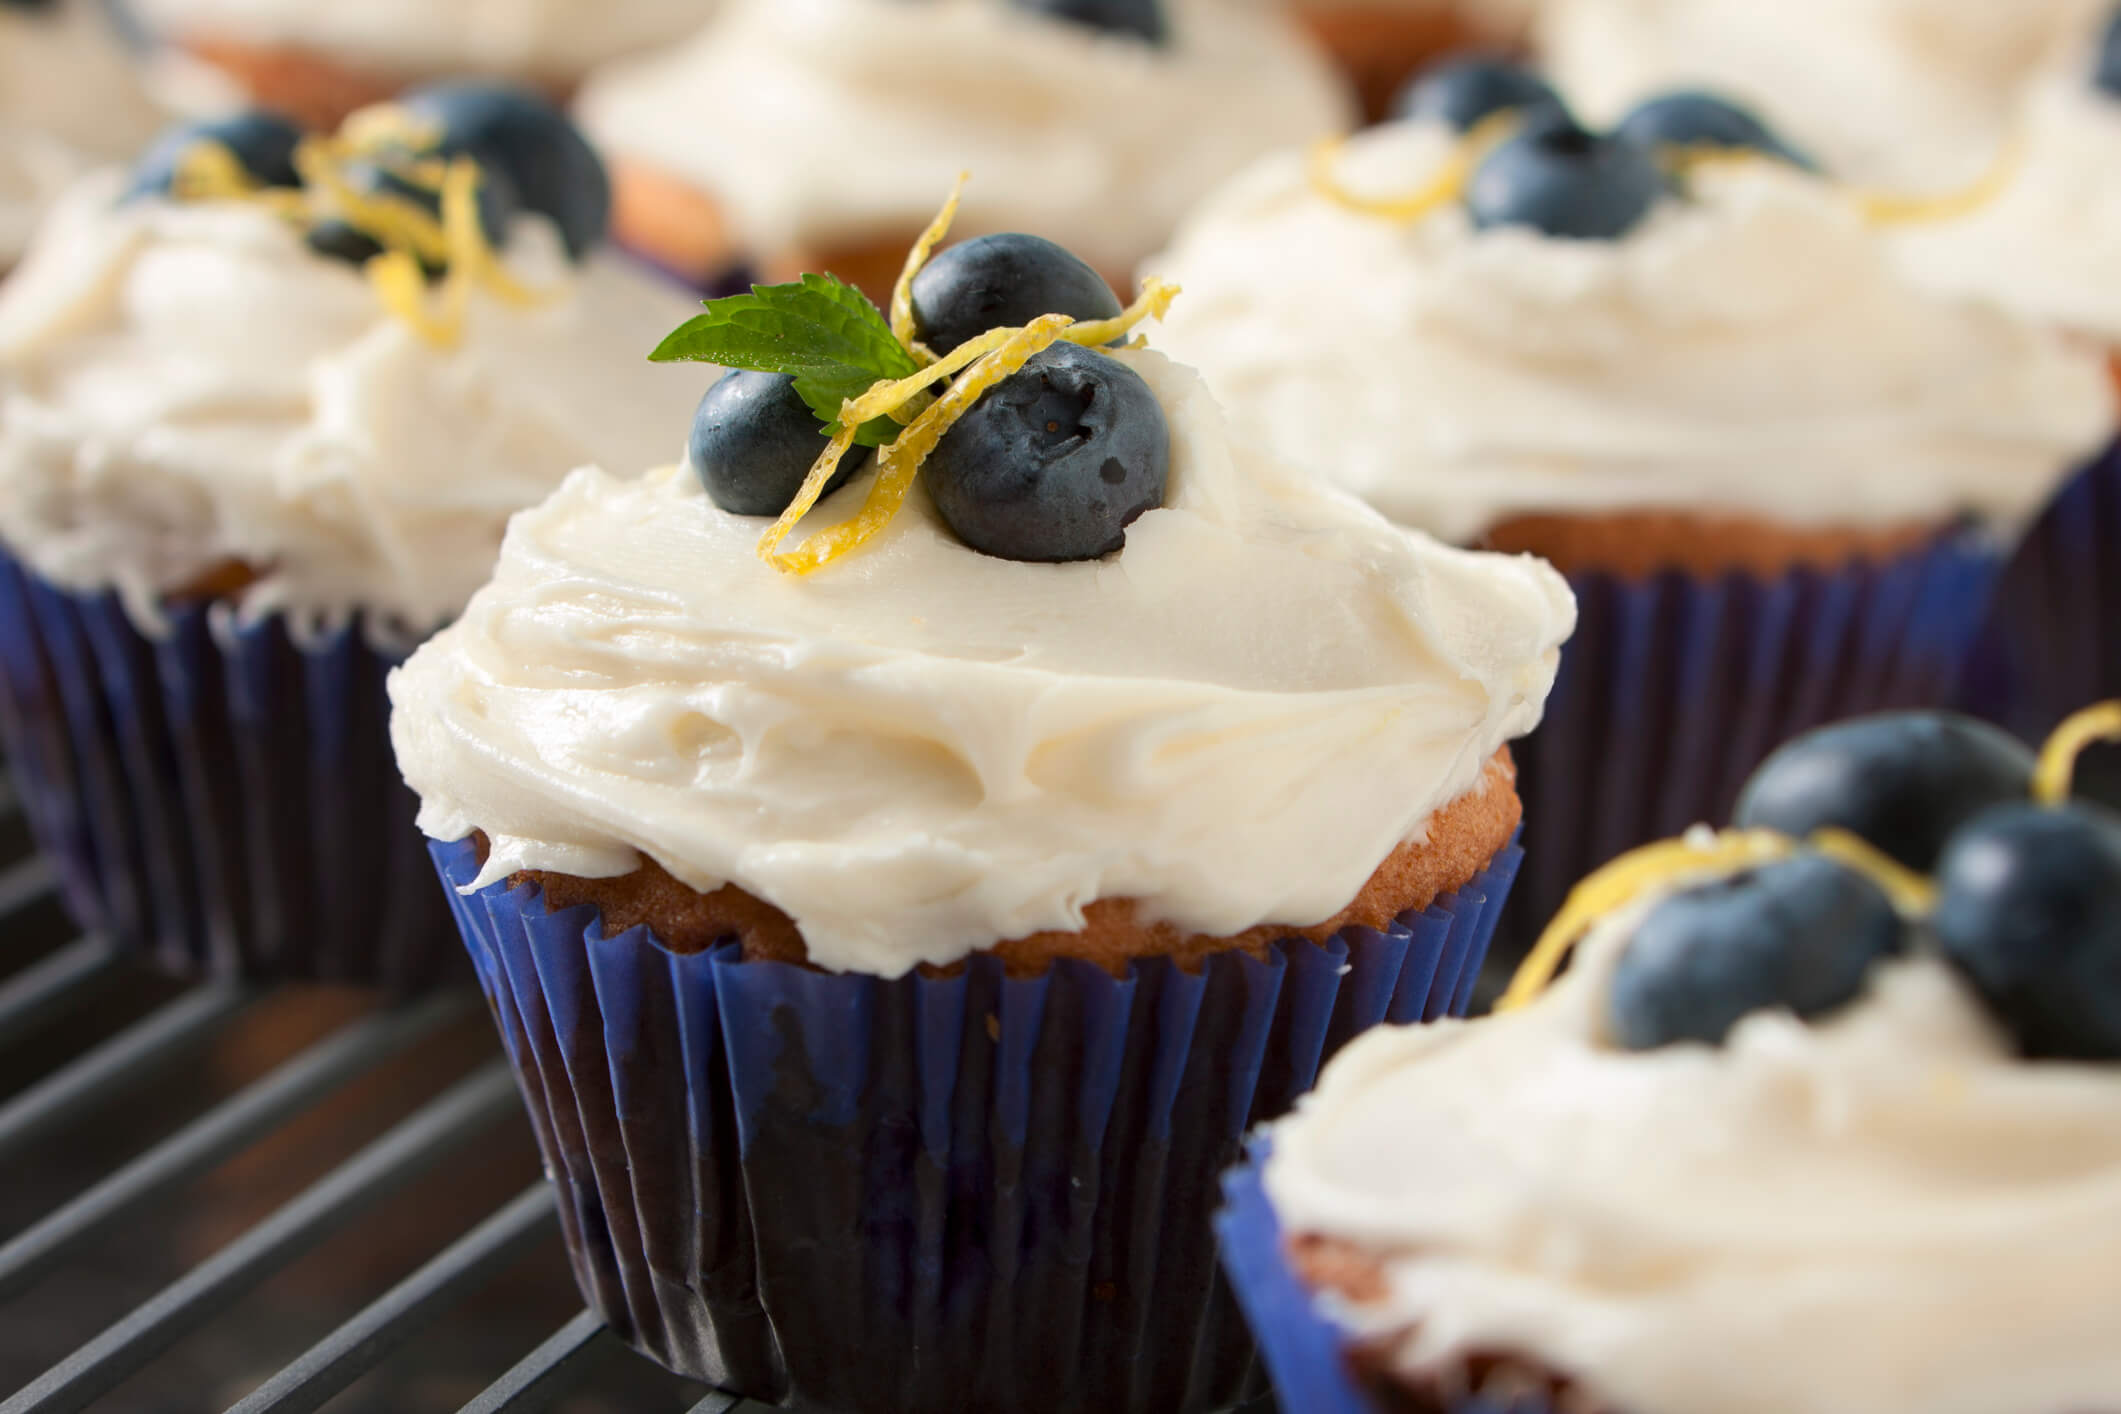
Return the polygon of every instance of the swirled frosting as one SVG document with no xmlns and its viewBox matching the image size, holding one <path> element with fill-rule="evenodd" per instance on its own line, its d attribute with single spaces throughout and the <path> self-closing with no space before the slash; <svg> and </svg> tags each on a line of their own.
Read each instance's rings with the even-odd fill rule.
<svg viewBox="0 0 2121 1414">
<path fill-rule="evenodd" d="M 47 8 L 25 9 L 0 4 L 0 272 L 19 258 L 39 220 L 64 189 L 95 163 L 126 158 L 158 129 L 164 119 L 146 93 L 100 6 L 83 0 L 63 0 Z"/>
<path fill-rule="evenodd" d="M 1340 1055 L 1294 1117 L 1276 1126 L 1265 1186 L 1287 1232 L 1344 1240 L 1379 1258 L 1385 1291 L 1375 1301 L 1328 1297 L 1333 1314 L 1409 1379 L 1462 1368 L 1472 1354 L 1517 1356 L 1578 1380 L 1597 1407 L 1649 1414 L 1993 1414 L 2113 1408 L 2121 1389 L 2121 1347 L 2111 1327 L 2121 1279 L 2121 1067 L 2020 1062 L 1955 975 L 1933 958 L 1886 964 L 1860 1001 L 1811 1027 L 1782 1012 L 1745 1019 L 1720 1049 L 1690 1044 L 1631 1054 L 1608 1042 L 1601 1002 L 1637 911 L 1595 930 L 1570 973 L 1529 1009 L 1475 1022 L 1369 1032 Z"/>
<path fill-rule="evenodd" d="M 142 18 L 160 32 L 180 37 L 207 37 L 261 46 L 284 46 L 312 52 L 352 65 L 420 75 L 477 72 L 542 79 L 575 76 L 600 63 L 678 39 L 710 17 L 720 0 L 356 0 L 352 3 L 325 3 L 321 0 L 133 0 Z"/>
<path fill-rule="evenodd" d="M 1555 240 L 1518 227 L 1478 232 L 1455 204 L 1411 225 L 1354 212 L 1317 194 L 1293 152 L 1265 161 L 1204 206 L 1151 268 L 1187 290 L 1153 342 L 1202 371 L 1243 432 L 1364 497 L 1396 519 L 1463 542 L 1513 514 L 1669 510 L 1767 518 L 1789 525 L 1939 524 L 1970 512 L 2007 527 L 2035 512 L 2070 467 L 2112 432 L 2112 395 L 2098 359 L 2032 325 L 1937 298 L 1896 274 L 1885 245 L 1833 187 L 1766 160 L 1698 171 L 1689 200 L 1667 200 L 1619 241 Z M 1358 136 L 1341 161 L 1342 181 L 1361 192 L 1403 192 L 1418 186 L 1451 147 L 1440 125 L 1403 123 Z"/>
<path fill-rule="evenodd" d="M 604 149 L 663 170 L 716 197 L 743 243 L 776 252 L 900 237 L 925 225 L 961 170 L 973 173 L 956 229 L 965 235 L 1017 229 L 1047 234 L 1106 272 L 1124 272 L 1163 240 L 1197 196 L 1262 152 L 1348 126 L 1354 100 L 1284 14 L 1258 0 L 1167 0 L 1173 33 L 1167 46 L 1153 46 L 987 0 L 732 0 L 723 17 L 681 50 L 615 67 L 586 85 L 578 112 Z"/>
<path fill-rule="evenodd" d="M 1541 561 L 1457 551 L 1393 527 L 1353 500 L 1239 449 L 1195 376 L 1153 353 L 1125 353 L 1164 405 L 1173 436 L 1168 501 L 1132 523 L 1122 550 L 1099 561 L 1040 566 L 986 557 L 955 541 L 922 491 L 862 553 L 804 579 L 775 572 L 753 553 L 764 522 L 718 512 L 683 466 L 628 482 L 586 469 L 512 524 L 493 583 L 392 677 L 393 737 L 428 835 L 451 840 L 482 829 L 492 842 L 482 883 L 530 867 L 598 878 L 632 871 L 644 853 L 696 890 L 733 882 L 791 915 L 818 965 L 889 976 L 1043 930 L 1080 929 L 1087 903 L 1120 897 L 1189 931 L 1224 935 L 1269 922 L 1306 926 L 1338 913 L 1401 842 L 1420 839 L 1433 812 L 1479 785 L 1487 758 L 1537 723 L 1575 607 L 1561 579 Z M 824 519 L 853 513 L 865 479 L 821 507 Z"/>
<path fill-rule="evenodd" d="M 1545 0 L 1538 23 L 1538 46 L 1557 84 L 1585 114 L 1605 122 L 1652 92 L 1678 86 L 1706 86 L 1728 93 L 1770 116 L 1785 133 L 1843 177 L 1871 183 L 1920 186 L 1964 182 L 1990 162 L 2003 140 L 2019 91 L 2059 49 L 2079 37 L 2106 8 L 2105 0 L 1675 0 Z"/>
<path fill-rule="evenodd" d="M 693 307 L 691 300 L 604 256 L 574 267 L 543 220 L 524 217 L 508 246 L 512 273 L 550 298 L 527 310 L 475 294 L 461 345 L 440 350 L 383 309 L 355 266 L 311 252 L 299 232 L 258 205 L 116 202 L 116 173 L 89 179 L 70 193 L 0 294 L 0 540 L 47 578 L 80 590 L 114 586 L 145 629 L 160 623 L 159 599 L 233 560 L 263 574 L 244 594 L 245 610 L 337 614 L 357 607 L 419 631 L 453 614 L 488 573 L 509 513 L 542 497 L 572 468 L 593 460 L 666 456 L 682 441 L 699 376 L 645 363 L 646 352 Z"/>
</svg>

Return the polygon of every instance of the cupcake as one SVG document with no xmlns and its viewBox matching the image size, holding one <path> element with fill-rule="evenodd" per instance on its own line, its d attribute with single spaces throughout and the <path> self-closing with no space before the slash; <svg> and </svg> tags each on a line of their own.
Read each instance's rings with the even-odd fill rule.
<svg viewBox="0 0 2121 1414">
<path fill-rule="evenodd" d="M 48 0 L 44 3 L 0 3 L 0 275 L 19 259 L 43 213 L 67 186 L 95 164 L 128 159 L 165 121 L 143 88 L 104 9 L 90 0 Z"/>
<path fill-rule="evenodd" d="M 501 91 L 472 87 L 432 91 L 398 115 L 392 130 L 440 144 L 422 153 L 299 134 L 282 120 L 253 113 L 176 131 L 128 174 L 93 175 L 67 194 L 0 295 L 0 721 L 31 821 L 82 925 L 180 970 L 425 984 L 458 955 L 387 747 L 382 676 L 415 641 L 455 614 L 492 565 L 506 517 L 590 460 L 653 456 L 692 397 L 682 378 L 639 362 L 639 348 L 691 302 L 592 246 L 603 208 L 591 153 L 556 111 Z"/>
<path fill-rule="evenodd" d="M 1418 1021 L 1461 1007 L 1518 858 L 1509 741 L 1536 723 L 1573 610 L 1560 578 L 1535 561 L 1459 551 L 1394 528 L 1355 501 L 1236 444 L 1196 377 L 1157 353 L 1110 344 L 1170 298 L 1157 287 L 1124 313 L 1083 262 L 1043 239 L 970 240 L 937 257 L 883 315 L 827 276 L 716 303 L 659 351 L 736 365 L 701 398 L 684 462 L 629 481 L 587 468 L 512 523 L 493 581 L 391 677 L 393 739 L 542 1142 L 584 1297 L 632 1344 L 671 1368 L 754 1398 L 863 1410 L 1220 1410 L 1257 1391 L 1247 1338 L 1216 1276 L 1207 1208 L 1248 1122 L 1280 1111 L 1347 1035 L 1389 1017 Z"/>
<path fill-rule="evenodd" d="M 1526 38 L 1536 0 L 1290 0 L 1299 18 L 1346 72 L 1371 117 L 1383 117 L 1392 98 L 1410 76 L 1432 62 L 1460 50 L 1506 51 L 1520 47 Z"/>
<path fill-rule="evenodd" d="M 1166 239 L 1187 205 L 1258 154 L 1344 128 L 1353 116 L 1352 98 L 1326 62 L 1269 0 L 1135 0 L 1097 5 L 1031 0 L 736 0 L 683 48 L 611 67 L 587 84 L 578 107 L 587 128 L 614 159 L 619 239 L 703 284 L 743 255 L 780 280 L 805 270 L 830 270 L 881 300 L 940 191 L 964 168 L 980 173 L 959 220 L 969 234 L 1035 229 L 1061 239 L 1120 288 L 1131 288 L 1134 265 Z"/>
<path fill-rule="evenodd" d="M 564 99 L 591 67 L 680 38 L 711 14 L 718 0 L 370 0 L 355 4 L 330 4 L 307 0 L 134 0 L 141 21 L 174 44 L 230 76 L 257 102 L 321 128 L 334 127 L 353 111 L 428 81 L 465 76 L 510 80 Z"/>
<path fill-rule="evenodd" d="M 1258 1329 L 1285 1407 L 1320 1414 L 1392 1410 L 1611 1410 L 1634 1414 L 1928 1414 L 2109 1409 L 2121 1391 L 2121 1357 L 2108 1318 L 2121 1290 L 2121 1139 L 2110 1122 L 2121 1081 L 2121 818 L 2094 806 L 2030 802 L 2024 748 L 1986 740 L 1968 724 L 1918 716 L 1845 728 L 1794 781 L 1759 783 L 1820 813 L 1881 825 L 1870 840 L 1826 832 L 1815 848 L 1764 830 L 1675 843 L 1588 887 L 1581 915 L 1557 921 L 1559 939 L 1592 921 L 1568 974 L 1526 1006 L 1475 1023 L 1370 1032 L 1327 1069 L 1316 1092 L 1265 1137 L 1262 1165 L 1233 1175 L 1221 1228 L 1231 1274 Z M 1929 879 L 1890 861 L 1885 848 L 1935 852 Z M 2015 768 L 2016 799 L 1981 802 Z"/>
<path fill-rule="evenodd" d="M 1952 702 L 1990 583 L 2012 537 L 2112 432 L 2114 400 L 2098 358 L 2032 323 L 1938 298 L 1900 276 L 1858 197 L 1804 168 L 1807 158 L 1743 111 L 1696 93 L 1638 107 L 1612 135 L 1578 129 L 1550 97 L 1475 68 L 1442 73 L 1419 118 L 1363 133 L 1338 149 L 1265 161 L 1202 208 L 1152 267 L 1189 289 L 1155 343 L 1200 369 L 1243 435 L 1355 491 L 1394 518 L 1456 542 L 1545 555 L 1572 578 L 1584 610 L 1544 731 L 1520 752 L 1529 823 L 1523 921 L 1546 917 L 1571 881 L 1627 847 L 1726 815 L 1744 772 L 1802 727 L 1874 707 Z M 1739 140 L 1749 150 L 1694 162 L 1675 185 L 1654 157 Z M 1514 91 L 1523 118 L 1487 115 L 1486 96 Z"/>
</svg>

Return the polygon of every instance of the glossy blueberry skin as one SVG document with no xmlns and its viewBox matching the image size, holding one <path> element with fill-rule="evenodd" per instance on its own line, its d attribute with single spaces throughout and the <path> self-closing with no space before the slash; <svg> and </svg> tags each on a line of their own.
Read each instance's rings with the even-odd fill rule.
<svg viewBox="0 0 2121 1414">
<path fill-rule="evenodd" d="M 2117 8 L 2102 31 L 2096 57 L 2093 82 L 2095 88 L 2109 95 L 2121 98 L 2121 8 Z"/>
<path fill-rule="evenodd" d="M 2049 809 L 2024 802 L 1993 807 L 1966 825 L 1947 846 L 1937 872 L 1940 893 L 1930 925 L 1941 951 L 1970 980 L 2028 1057 L 2089 1061 L 2121 1061 L 2121 816 L 2087 803 Z"/>
<path fill-rule="evenodd" d="M 1648 149 L 1630 140 L 1591 133 L 1559 113 L 1531 116 L 1524 130 L 1497 148 L 1477 168 L 1465 192 L 1465 205 L 1477 227 L 1529 226 L 1551 237 L 1570 239 L 1616 239 L 1635 227 L 1667 189 L 1664 175 Z"/>
<path fill-rule="evenodd" d="M 1616 127 L 1615 133 L 1652 148 L 1663 146 L 1706 146 L 1757 151 L 1814 171 L 1817 164 L 1787 143 L 1752 112 L 1714 94 L 1693 89 L 1658 95 L 1635 106 Z"/>
<path fill-rule="evenodd" d="M 292 157 L 304 134 L 291 120 L 265 110 L 248 110 L 221 118 L 184 124 L 166 132 L 153 143 L 137 165 L 126 199 L 165 194 L 170 190 L 180 158 L 196 143 L 216 140 L 229 148 L 251 176 L 271 187 L 297 187 L 302 184 Z"/>
<path fill-rule="evenodd" d="M 350 165 L 345 174 L 350 184 L 365 193 L 386 192 L 407 199 L 439 218 L 441 203 L 439 194 L 374 163 L 363 162 Z M 382 246 L 364 231 L 345 221 L 334 219 L 318 223 L 307 235 L 308 244 L 320 253 L 360 265 L 382 250 Z M 498 249 L 505 243 L 508 227 L 519 206 L 506 176 L 482 169 L 478 198 L 482 229 L 489 243 Z M 431 278 L 443 273 L 443 266 L 422 262 Z"/>
<path fill-rule="evenodd" d="M 1419 74 L 1399 91 L 1391 105 L 1391 117 L 1407 121 L 1426 120 L 1444 122 L 1463 133 L 1494 113 L 1512 110 L 1559 113 L 1566 111 L 1559 97 L 1544 79 L 1520 65 L 1497 58 L 1475 55 L 1443 62 Z"/>
<path fill-rule="evenodd" d="M 442 131 L 439 151 L 444 155 L 470 154 L 488 171 L 505 175 L 524 209 L 544 215 L 555 223 L 571 256 L 578 259 L 603 240 L 608 229 L 611 195 L 609 178 L 601 159 L 566 115 L 536 94 L 498 84 L 464 81 L 433 86 L 408 95 L 400 103 L 411 115 L 438 123 Z"/>
<path fill-rule="evenodd" d="M 2017 738 L 1975 719 L 1943 711 L 1913 711 L 1877 714 L 1830 725 L 1799 736 L 1776 750 L 1757 768 L 1740 795 L 1733 822 L 1741 827 L 1771 829 L 1800 838 L 1828 825 L 1848 830 L 1913 870 L 1929 873 L 1955 829 L 1991 805 L 2027 799 L 2035 757 Z"/>
<path fill-rule="evenodd" d="M 1122 548 L 1128 523 L 1163 503 L 1169 471 L 1170 434 L 1161 406 L 1141 376 L 1109 356 L 1064 342 L 1035 355 L 1018 373 L 986 392 L 944 436 L 922 470 L 928 489 L 945 521 L 965 544 L 984 553 L 1018 561 L 1057 562 L 1094 559 Z"/>
<path fill-rule="evenodd" d="M 688 461 L 714 503 L 725 512 L 749 516 L 778 516 L 793 500 L 828 440 L 818 418 L 795 392 L 791 375 L 732 370 L 710 387 L 697 406 L 688 442 Z M 841 488 L 870 457 L 870 448 L 851 447 L 824 494 L 829 496 Z"/>
<path fill-rule="evenodd" d="M 1806 853 L 1693 887 L 1662 900 L 1645 916 L 1614 969 L 1609 996 L 1610 1018 L 1617 1042 L 1629 1050 L 1646 1050 L 1689 1040 L 1719 1045 L 1741 1018 L 1758 1011 L 1780 1007 L 1810 1020 L 1855 999 L 1873 965 L 1903 948 L 1903 926 L 1886 895 L 1869 878 L 1823 856 Z"/>
<path fill-rule="evenodd" d="M 915 277 L 910 290 L 917 337 L 939 356 L 996 327 L 1019 327 L 1045 314 L 1066 314 L 1080 322 L 1117 317 L 1124 308 L 1103 277 L 1064 247 L 1038 236 L 1004 232 L 965 241 L 934 256 Z"/>
<path fill-rule="evenodd" d="M 1112 33 L 1127 34 L 1154 43 L 1162 43 L 1167 37 L 1168 31 L 1161 0 L 1011 0 L 1017 8 Z"/>
</svg>

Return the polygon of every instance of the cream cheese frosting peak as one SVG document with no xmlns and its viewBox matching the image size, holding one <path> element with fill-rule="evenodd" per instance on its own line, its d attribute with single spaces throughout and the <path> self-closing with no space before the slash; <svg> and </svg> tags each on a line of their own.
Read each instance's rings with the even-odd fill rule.
<svg viewBox="0 0 2121 1414">
<path fill-rule="evenodd" d="M 1767 160 L 1702 168 L 1685 198 L 1662 200 L 1634 230 L 1613 241 L 1551 239 L 1523 229 L 1476 230 L 1455 204 L 1411 225 L 1350 210 L 1317 193 L 1301 153 L 1265 160 L 1201 208 L 1149 268 L 1187 290 L 1153 343 L 1201 369 L 1244 433 L 1359 494 L 1394 518 L 1461 542 L 1516 514 L 1672 510 L 1825 525 L 1941 524 L 1970 513 L 2008 528 L 2036 512 L 2070 468 L 2112 432 L 2112 394 L 2098 360 L 2031 324 L 1938 298 L 1897 274 L 1887 247 L 1844 193 L 1798 170 Z M 1393 124 L 1356 137 L 1343 152 L 1342 183 L 1361 193 L 1414 190 L 1448 156 L 1454 138 L 1438 124 Z"/>
<path fill-rule="evenodd" d="M 681 446 L 698 376 L 645 363 L 646 352 L 694 306 L 687 297 L 604 255 L 574 266 L 546 221 L 521 217 L 505 256 L 518 281 L 551 297 L 525 310 L 474 294 L 460 345 L 437 349 L 384 309 L 356 266 L 312 252 L 294 226 L 252 203 L 116 202 L 121 178 L 111 173 L 74 189 L 0 294 L 0 540 L 43 576 L 74 589 L 115 588 L 143 628 L 159 624 L 161 598 L 234 561 L 262 576 L 243 593 L 245 612 L 339 616 L 356 609 L 420 632 L 453 615 L 489 571 L 508 513 L 541 497 L 577 464 L 626 456 L 645 462 Z"/>
<path fill-rule="evenodd" d="M 1096 899 L 1125 898 L 1189 931 L 1225 936 L 1270 921 L 1305 927 L 1343 910 L 1382 861 L 1443 806 L 1479 786 L 1489 757 L 1537 723 L 1575 607 L 1563 582 L 1541 561 L 1460 552 L 1393 527 L 1353 500 L 1235 446 L 1198 378 L 1152 352 L 1117 354 L 1151 385 L 1172 428 L 1169 493 L 1104 560 L 1040 566 L 983 556 L 955 540 L 922 490 L 862 552 L 807 577 L 779 574 L 754 553 L 763 521 L 718 512 L 683 466 L 628 482 L 588 469 L 512 523 L 493 583 L 391 678 L 394 740 L 428 835 L 449 840 L 482 830 L 492 844 L 483 882 L 529 868 L 596 877 L 629 873 L 645 854 L 696 890 L 734 883 L 791 915 L 817 965 L 889 976 L 1043 930 L 1076 930 Z M 865 484 L 859 479 L 815 514 L 852 514 Z"/>
</svg>

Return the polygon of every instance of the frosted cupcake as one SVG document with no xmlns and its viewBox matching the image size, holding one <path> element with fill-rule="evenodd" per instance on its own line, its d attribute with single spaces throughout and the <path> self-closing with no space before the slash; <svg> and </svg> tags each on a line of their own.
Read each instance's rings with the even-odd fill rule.
<svg viewBox="0 0 2121 1414">
<path fill-rule="evenodd" d="M 103 7 L 88 0 L 56 0 L 37 4 L 0 4 L 0 275 L 19 259 L 43 213 L 67 186 L 95 164 L 128 160 L 165 120 L 143 89 Z"/>
<path fill-rule="evenodd" d="M 600 219 L 594 190 L 552 207 L 546 179 L 595 158 L 556 112 L 489 90 L 456 88 L 421 101 L 440 147 L 421 159 L 309 138 L 262 114 L 180 130 L 133 173 L 93 177 L 69 192 L 0 296 L 0 686 L 9 751 L 40 839 L 59 864 L 81 923 L 178 968 L 423 983 L 452 956 L 406 796 L 389 767 L 381 677 L 416 640 L 454 615 L 491 566 L 506 518 L 588 460 L 654 456 L 690 399 L 682 379 L 640 363 L 637 351 L 689 303 L 606 253 L 568 248 Z"/>
<path fill-rule="evenodd" d="M 1349 75 L 1371 116 L 1383 117 L 1392 98 L 1411 75 L 1429 63 L 1458 50 L 1504 51 L 1519 48 L 1526 39 L 1536 0 L 1291 0 L 1292 6 L 1305 25 Z"/>
<path fill-rule="evenodd" d="M 960 220 L 970 234 L 1029 229 L 1054 234 L 1121 288 L 1197 197 L 1261 153 L 1344 128 L 1353 118 L 1352 98 L 1324 59 L 1269 0 L 1140 0 L 1097 6 L 1005 0 L 737 0 L 684 48 L 606 70 L 586 86 L 579 108 L 586 126 L 615 161 L 620 239 L 703 283 L 742 255 L 756 259 L 773 279 L 812 269 L 831 270 L 881 299 L 935 199 L 963 169 L 979 173 Z"/>
<path fill-rule="evenodd" d="M 1245 435 L 1362 495 L 1394 518 L 1457 541 L 1545 555 L 1572 577 L 1585 609 L 1546 731 L 1522 753 L 1531 810 L 1530 917 L 1552 911 L 1568 882 L 1623 848 L 1725 814 L 1741 777 L 1774 743 L 1815 722 L 1879 706 L 1952 701 L 1990 582 L 2012 538 L 2112 432 L 2113 400 L 2098 359 L 2039 325 L 1938 298 L 1902 277 L 1857 198 L 1796 165 L 1787 146 L 1741 112 L 1697 94 L 1639 108 L 1614 136 L 1584 132 L 1542 99 L 1520 134 L 1484 156 L 1478 108 L 1362 133 L 1339 151 L 1265 161 L 1200 210 L 1154 267 L 1189 289 L 1156 343 L 1199 368 Z M 1749 124 L 1754 154 L 1697 163 L 1675 186 L 1655 159 Z M 1653 149 L 1624 135 L 1645 130 L 1666 140 Z"/>
<path fill-rule="evenodd" d="M 2030 804 L 2020 762 L 2018 800 L 1980 807 L 1947 831 L 1933 882 L 1884 863 L 1860 837 L 1822 835 L 1825 853 L 1770 834 L 1702 838 L 1637 862 L 1634 881 L 1599 880 L 1600 913 L 1567 975 L 1529 1006 L 1471 1024 L 1370 1033 L 1341 1055 L 1294 1117 L 1273 1127 L 1264 1169 L 1235 1176 L 1223 1229 L 1230 1268 L 1265 1345 L 1285 1407 L 1325 1414 L 1386 1410 L 1616 1410 L 1634 1414 L 1767 1414 L 1771 1411 L 2002 1414 L 2109 1407 L 2121 1385 L 2121 1359 L 2104 1318 L 2121 1291 L 2121 1140 L 2100 1119 L 2121 1097 L 2121 819 L 2093 806 Z M 1942 784 L 1993 775 L 2007 753 L 1936 720 L 1902 719 L 1852 727 L 1892 770 L 1886 802 L 1847 777 L 1843 808 L 1954 812 L 1970 802 Z M 1828 754 L 1848 760 L 1848 732 Z"/>
<path fill-rule="evenodd" d="M 1206 1207 L 1248 1121 L 1279 1111 L 1347 1035 L 1392 1015 L 1415 1021 L 1461 1007 L 1517 859 L 1509 741 L 1536 723 L 1573 610 L 1561 579 L 1538 562 L 1447 549 L 1235 444 L 1196 377 L 1156 353 L 1109 345 L 1170 296 L 1155 288 L 1125 314 L 1082 261 L 1026 236 L 970 241 L 937 257 L 885 319 L 824 277 L 715 304 L 662 352 L 780 368 L 728 374 L 701 399 L 686 461 L 629 482 L 586 469 L 512 524 L 493 582 L 391 678 L 396 749 L 538 1125 L 586 1297 L 634 1344 L 669 1366 L 760 1399 L 870 1409 L 1220 1410 L 1256 1391 L 1246 1336 L 1215 1276 Z M 882 445 L 835 494 L 849 442 L 866 425 Z"/>
<path fill-rule="evenodd" d="M 320 127 L 332 127 L 353 111 L 424 82 L 469 75 L 510 80 L 564 98 L 594 65 L 678 39 L 712 13 L 719 0 L 362 0 L 358 3 L 319 3 L 315 0 L 135 0 L 138 13 L 148 26 L 235 79 L 257 102 Z"/>
</svg>

